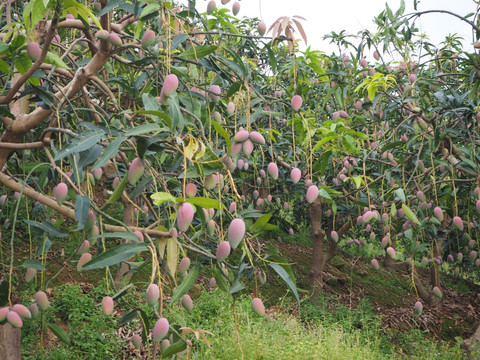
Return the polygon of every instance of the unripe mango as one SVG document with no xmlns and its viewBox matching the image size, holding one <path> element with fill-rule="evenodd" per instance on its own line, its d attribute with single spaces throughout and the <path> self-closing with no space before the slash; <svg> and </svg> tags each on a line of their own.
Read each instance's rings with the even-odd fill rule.
<svg viewBox="0 0 480 360">
<path fill-rule="evenodd" d="M 153 284 L 150 284 L 147 290 L 146 295 L 147 304 L 150 306 L 155 307 L 158 302 L 160 296 L 160 292 L 159 287 L 155 284 L 151 283 Z"/>
<path fill-rule="evenodd" d="M 144 170 L 144 166 L 142 161 L 140 158 L 136 158 L 134 159 L 133 159 L 130 165 L 128 172 L 128 180 L 131 185 L 135 185 L 140 178 L 143 174 Z"/>
<path fill-rule="evenodd" d="M 155 342 L 159 342 L 160 341 L 166 336 L 169 330 L 169 323 L 167 319 L 165 318 L 160 318 L 156 323 L 153 329 L 152 333 L 152 337 Z"/>
<path fill-rule="evenodd" d="M 368 65 L 368 63 L 366 59 L 364 58 L 362 58 L 359 63 L 360 63 L 361 67 L 366 68 Z"/>
<path fill-rule="evenodd" d="M 315 185 L 311 185 L 307 190 L 306 194 L 306 198 L 307 202 L 312 203 L 317 199 L 319 192 L 319 190 L 317 186 Z"/>
<path fill-rule="evenodd" d="M 33 303 L 29 306 L 29 310 L 32 315 L 33 318 L 37 318 L 39 310 L 38 307 L 38 305 L 34 303 Z M 1 318 L 0 320 L 1 322 Z"/>
<path fill-rule="evenodd" d="M 6 319 L 7 315 L 10 310 L 9 311 L 9 307 L 3 307 L 1 308 L 0 309 L 0 322 L 4 321 Z"/>
<path fill-rule="evenodd" d="M 438 207 L 435 207 L 433 213 L 434 211 L 434 215 L 439 221 L 443 221 L 443 211 L 440 207 L 436 206 Z"/>
<path fill-rule="evenodd" d="M 209 220 L 208 220 L 206 225 L 208 234 L 211 236 L 215 233 L 216 225 L 215 221 L 211 219 Z"/>
<path fill-rule="evenodd" d="M 443 296 L 441 290 L 440 291 L 439 287 L 435 286 L 432 290 L 433 295 L 435 295 L 437 297 L 441 299 Z"/>
<path fill-rule="evenodd" d="M 276 164 L 277 163 L 272 162 L 268 164 L 267 171 L 274 180 L 277 180 L 278 178 L 278 168 Z"/>
<path fill-rule="evenodd" d="M 35 299 L 37 303 L 40 310 L 43 311 L 44 311 L 49 307 L 50 303 L 48 300 L 48 298 L 45 292 L 41 291 L 38 291 L 35 295 Z"/>
<path fill-rule="evenodd" d="M 249 137 L 250 136 L 249 132 L 243 129 L 240 129 L 235 135 L 233 139 L 236 142 L 241 142 L 239 143 L 246 141 Z"/>
<path fill-rule="evenodd" d="M 237 0 L 233 5 L 232 8 L 232 12 L 235 17 L 239 12 L 240 10 L 240 4 Z"/>
<path fill-rule="evenodd" d="M 197 186 L 193 183 L 188 183 L 186 186 L 186 196 L 189 197 L 194 197 L 196 195 L 197 191 Z"/>
<path fill-rule="evenodd" d="M 94 177 L 97 181 L 101 179 L 103 172 L 102 168 L 99 168 L 95 169 L 92 173 Z"/>
<path fill-rule="evenodd" d="M 14 311 L 9 311 L 7 314 L 6 318 L 9 323 L 14 327 L 17 328 L 21 328 L 23 325 L 22 319 L 18 313 Z"/>
<path fill-rule="evenodd" d="M 64 202 L 68 194 L 68 187 L 65 183 L 61 182 L 54 188 L 53 192 L 57 202 L 60 205 Z"/>
<path fill-rule="evenodd" d="M 33 268 L 27 268 L 27 270 L 25 276 L 25 281 L 28 282 L 29 282 L 35 277 L 37 270 Z"/>
<path fill-rule="evenodd" d="M 371 262 L 372 267 L 377 270 L 378 270 L 380 266 L 379 265 L 378 261 L 376 259 L 372 259 Z"/>
<path fill-rule="evenodd" d="M 298 183 L 301 177 L 301 170 L 297 168 L 293 168 L 291 171 L 290 176 L 291 179 L 294 184 Z"/>
<path fill-rule="evenodd" d="M 164 352 L 171 344 L 169 340 L 167 339 L 165 339 L 161 341 L 161 343 L 160 347 L 162 352 Z"/>
<path fill-rule="evenodd" d="M 210 278 L 208 286 L 212 289 L 213 288 L 216 286 L 216 280 L 213 276 L 212 278 Z"/>
<path fill-rule="evenodd" d="M 221 89 L 220 86 L 216 85 L 210 85 L 209 90 L 209 96 L 212 101 L 216 103 L 220 100 Z"/>
<path fill-rule="evenodd" d="M 88 262 L 91 260 L 92 256 L 90 253 L 86 253 L 82 254 L 77 264 L 77 271 L 82 271 L 83 266 Z"/>
<path fill-rule="evenodd" d="M 259 23 L 257 27 L 257 30 L 261 37 L 262 36 L 266 33 L 266 26 L 265 21 L 264 23 L 263 21 Z"/>
<path fill-rule="evenodd" d="M 420 316 L 422 314 L 423 308 L 423 304 L 419 301 L 417 301 L 414 306 L 414 309 L 418 316 Z"/>
<path fill-rule="evenodd" d="M 332 231 L 331 234 L 331 239 L 336 242 L 338 242 L 339 236 L 337 232 L 336 231 Z"/>
<path fill-rule="evenodd" d="M 194 215 L 194 210 L 193 206 L 189 203 L 184 202 L 179 208 L 177 212 L 177 218 L 176 220 L 179 231 L 186 232 L 189 228 L 192 222 Z"/>
<path fill-rule="evenodd" d="M 265 308 L 263 303 L 261 299 L 257 298 L 253 298 L 252 301 L 251 305 L 253 310 L 256 314 L 260 316 L 264 316 L 265 314 Z"/>
<path fill-rule="evenodd" d="M 222 241 L 218 246 L 216 252 L 216 257 L 217 261 L 222 261 L 226 259 L 229 255 L 231 251 L 231 247 L 229 242 L 227 241 Z"/>
<path fill-rule="evenodd" d="M 144 242 L 144 237 L 142 232 L 137 230 L 138 231 L 134 231 L 134 234 L 137 235 L 138 239 L 139 238 L 138 242 Z"/>
<path fill-rule="evenodd" d="M 471 251 L 470 251 L 469 255 L 469 259 L 472 263 L 473 262 L 476 260 L 477 256 L 477 252 L 473 250 Z"/>
<path fill-rule="evenodd" d="M 111 44 L 115 46 L 120 46 L 122 45 L 122 41 L 121 39 L 116 33 L 112 32 L 109 37 L 108 39 Z"/>
<path fill-rule="evenodd" d="M 209 1 L 209 2 L 207 6 L 207 14 L 210 15 L 215 11 L 216 7 L 216 2 L 213 0 Z"/>
<path fill-rule="evenodd" d="M 102 311 L 103 311 L 105 315 L 111 315 L 113 312 L 114 307 L 114 303 L 112 297 L 108 296 L 105 296 L 102 300 Z"/>
<path fill-rule="evenodd" d="M 14 304 L 11 310 L 16 312 L 21 318 L 26 319 L 24 318 L 31 319 L 32 317 L 32 315 L 29 309 L 25 306 L 21 304 Z"/>
<path fill-rule="evenodd" d="M 228 237 L 231 248 L 235 249 L 240 243 L 242 240 L 245 234 L 246 229 L 244 221 L 242 219 L 236 218 L 230 223 L 228 231 Z"/>
<path fill-rule="evenodd" d="M 258 144 L 263 145 L 267 142 L 265 142 L 265 138 L 260 133 L 256 131 L 252 131 L 249 135 L 249 139 L 255 144 Z"/>
<path fill-rule="evenodd" d="M 391 247 L 388 247 L 386 251 L 388 255 L 392 258 L 395 258 L 396 254 L 395 249 Z"/>
<path fill-rule="evenodd" d="M 229 115 L 233 115 L 235 112 L 235 104 L 233 102 L 229 102 L 227 105 L 227 112 Z"/>
<path fill-rule="evenodd" d="M 231 155 L 234 156 L 238 155 L 241 152 L 243 145 L 241 142 L 233 142 L 231 146 Z"/>
<path fill-rule="evenodd" d="M 99 30 L 95 33 L 95 37 L 98 39 L 103 40 L 108 40 L 110 36 L 109 32 L 105 30 Z"/>
<path fill-rule="evenodd" d="M 194 305 L 192 300 L 190 296 L 188 294 L 184 294 L 181 299 L 181 303 L 184 308 L 188 311 L 190 312 L 193 308 Z"/>
<path fill-rule="evenodd" d="M 221 2 L 223 5 L 227 4 L 230 0 L 221 0 Z"/>
<path fill-rule="evenodd" d="M 8 197 L 4 194 L 5 195 L 1 195 L 0 198 L 0 207 L 3 207 L 5 205 L 7 198 Z"/>
<path fill-rule="evenodd" d="M 89 251 L 90 246 L 90 242 L 88 240 L 84 240 L 81 244 L 78 249 L 78 253 L 81 255 Z"/>
<path fill-rule="evenodd" d="M 134 346 L 136 349 L 140 349 L 140 348 L 142 344 L 142 339 L 140 335 L 136 334 L 132 337 L 132 342 Z"/>
<path fill-rule="evenodd" d="M 178 266 L 178 272 L 180 273 L 184 273 L 187 271 L 191 264 L 191 259 L 190 261 L 189 257 L 183 257 Z"/>
<path fill-rule="evenodd" d="M 249 139 L 248 139 L 243 143 L 242 148 L 243 152 L 247 157 L 250 156 L 253 151 L 254 147 L 253 142 Z"/>
<path fill-rule="evenodd" d="M 453 219 L 453 223 L 455 227 L 456 227 L 461 231 L 463 231 L 464 227 L 462 219 L 458 216 L 455 216 Z"/>
<path fill-rule="evenodd" d="M 209 190 L 215 188 L 218 182 L 218 178 L 217 174 L 210 174 L 205 177 L 204 187 Z"/>
<path fill-rule="evenodd" d="M 152 45 L 155 41 L 155 33 L 153 30 L 149 29 L 144 34 L 141 41 L 141 47 L 145 49 Z"/>
<path fill-rule="evenodd" d="M 40 57 L 42 50 L 37 42 L 29 42 L 27 46 L 27 54 L 33 62 L 34 61 L 35 61 Z"/>
<path fill-rule="evenodd" d="M 169 96 L 178 88 L 179 82 L 178 77 L 174 74 L 170 74 L 165 77 L 164 83 L 162 87 L 161 93 L 165 96 Z"/>
<path fill-rule="evenodd" d="M 303 101 L 302 97 L 299 95 L 295 95 L 292 97 L 291 104 L 291 105 L 294 111 L 298 111 L 301 108 Z"/>
<path fill-rule="evenodd" d="M 463 260 L 463 253 L 459 252 L 457 255 L 457 258 L 458 262 L 462 262 Z"/>
</svg>

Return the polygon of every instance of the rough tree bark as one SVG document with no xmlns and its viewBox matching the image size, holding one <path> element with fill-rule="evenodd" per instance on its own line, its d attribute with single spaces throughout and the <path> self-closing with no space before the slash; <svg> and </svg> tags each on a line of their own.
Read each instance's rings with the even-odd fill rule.
<svg viewBox="0 0 480 360">
<path fill-rule="evenodd" d="M 466 353 L 469 360 L 480 360 L 480 325 L 476 330 L 474 334 L 469 338 L 464 340 L 461 345 L 462 348 Z"/>
<path fill-rule="evenodd" d="M 0 359 L 5 360 L 21 360 L 21 329 L 15 328 L 8 323 L 0 326 Z"/>
</svg>

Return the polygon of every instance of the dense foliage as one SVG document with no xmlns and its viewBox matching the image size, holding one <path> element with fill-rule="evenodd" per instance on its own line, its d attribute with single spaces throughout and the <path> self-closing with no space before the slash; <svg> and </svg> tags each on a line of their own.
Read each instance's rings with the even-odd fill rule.
<svg viewBox="0 0 480 360">
<path fill-rule="evenodd" d="M 180 303 L 189 311 L 194 305 L 189 293 L 206 273 L 211 284 L 236 297 L 250 284 L 253 311 L 261 316 L 266 312 L 259 295 L 267 267 L 277 272 L 300 304 L 294 269 L 263 239 L 294 234 L 305 225 L 311 226 L 313 247 L 310 277 L 314 298 L 322 291 L 324 266 L 342 249 L 356 248 L 357 253 L 371 259 L 372 266 L 395 270 L 395 263 L 406 262 L 418 299 L 415 309 L 420 315 L 423 306 L 440 304 L 443 294 L 439 269 L 478 280 L 478 238 L 480 203 L 478 182 L 480 107 L 478 92 L 480 56 L 451 35 L 438 48 L 419 35 L 414 23 L 420 14 L 404 15 L 404 3 L 395 13 L 388 7 L 375 18 L 377 33 L 364 32 L 354 35 L 332 33 L 325 37 L 338 45 L 340 53 L 328 55 L 313 49 L 297 50 L 298 41 L 307 41 L 300 17 L 281 17 L 268 29 L 257 19 L 236 18 L 240 4 L 209 4 L 208 13 L 198 14 L 193 0 L 186 8 L 167 1 L 153 2 L 101 1 L 90 6 L 71 0 L 31 0 L 26 4 L 9 1 L 3 10 L 0 49 L 1 114 L 0 172 L 2 216 L 1 264 L 0 321 L 22 326 L 12 308 L 16 294 L 34 280 L 36 303 L 42 312 L 49 304 L 44 295 L 50 283 L 74 264 L 79 272 L 103 271 L 106 293 L 98 302 L 107 316 L 132 289 L 132 277 L 142 276 L 144 301 L 154 310 L 150 313 L 140 306 L 129 309 L 120 320 L 120 325 L 141 318 L 137 332 L 146 347 L 167 357 L 186 350 L 190 352 L 199 341 L 207 341 L 206 331 L 189 329 L 184 320 L 164 317 L 165 310 Z M 48 251 L 65 248 L 63 267 L 55 271 Z M 68 345 L 73 340 L 51 317 L 50 330 Z M 417 275 L 420 268 L 431 269 L 431 283 L 423 284 Z M 478 32 L 476 13 L 463 18 Z"/>
</svg>

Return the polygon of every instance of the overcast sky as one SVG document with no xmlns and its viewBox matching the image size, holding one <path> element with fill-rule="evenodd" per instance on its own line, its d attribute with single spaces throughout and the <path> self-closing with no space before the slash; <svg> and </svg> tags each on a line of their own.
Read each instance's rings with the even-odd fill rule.
<svg viewBox="0 0 480 360">
<path fill-rule="evenodd" d="M 287 16 L 300 15 L 308 20 L 303 22 L 309 45 L 316 50 L 322 50 L 328 53 L 335 51 L 335 47 L 330 46 L 322 39 L 324 35 L 333 31 L 338 32 L 344 29 L 349 33 L 355 34 L 363 29 L 376 30 L 373 20 L 384 8 L 386 1 L 394 12 L 399 8 L 400 0 L 280 0 L 240 0 L 241 10 L 237 16 L 257 17 L 266 22 L 268 28 L 279 16 Z M 471 28 L 465 23 L 449 15 L 443 14 L 425 14 L 416 22 L 420 30 L 428 34 L 432 43 L 437 44 L 445 39 L 445 35 L 457 33 L 465 39 L 464 44 L 473 45 Z M 448 10 L 463 15 L 476 11 L 475 0 L 418 0 L 418 11 L 437 9 Z M 201 13 L 206 10 L 208 0 L 197 0 L 197 8 Z M 231 8 L 235 0 L 230 0 L 228 4 L 222 5 L 220 0 L 216 0 L 217 7 Z M 405 0 L 407 8 L 406 13 L 413 12 L 413 0 Z M 188 0 L 181 0 L 185 4 Z"/>
</svg>

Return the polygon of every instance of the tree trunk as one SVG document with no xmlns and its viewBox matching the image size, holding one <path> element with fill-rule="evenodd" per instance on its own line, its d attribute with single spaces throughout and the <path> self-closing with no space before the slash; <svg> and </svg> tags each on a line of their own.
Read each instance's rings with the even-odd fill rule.
<svg viewBox="0 0 480 360">
<path fill-rule="evenodd" d="M 310 273 L 311 281 L 311 286 L 314 298 L 318 297 L 321 293 L 323 286 L 323 270 L 325 266 L 324 247 L 325 235 L 322 229 L 322 207 L 320 198 L 317 198 L 311 205 L 309 213 L 312 226 L 312 236 L 313 240 L 312 255 L 312 260 Z"/>
<path fill-rule="evenodd" d="M 0 326 L 0 358 L 3 360 L 21 360 L 21 328 L 15 328 L 8 323 L 5 324 Z"/>
<path fill-rule="evenodd" d="M 469 338 L 464 340 L 461 345 L 461 348 L 465 350 L 466 353 L 469 360 L 479 360 L 480 358 L 480 326 L 479 326 L 473 335 Z"/>
</svg>

